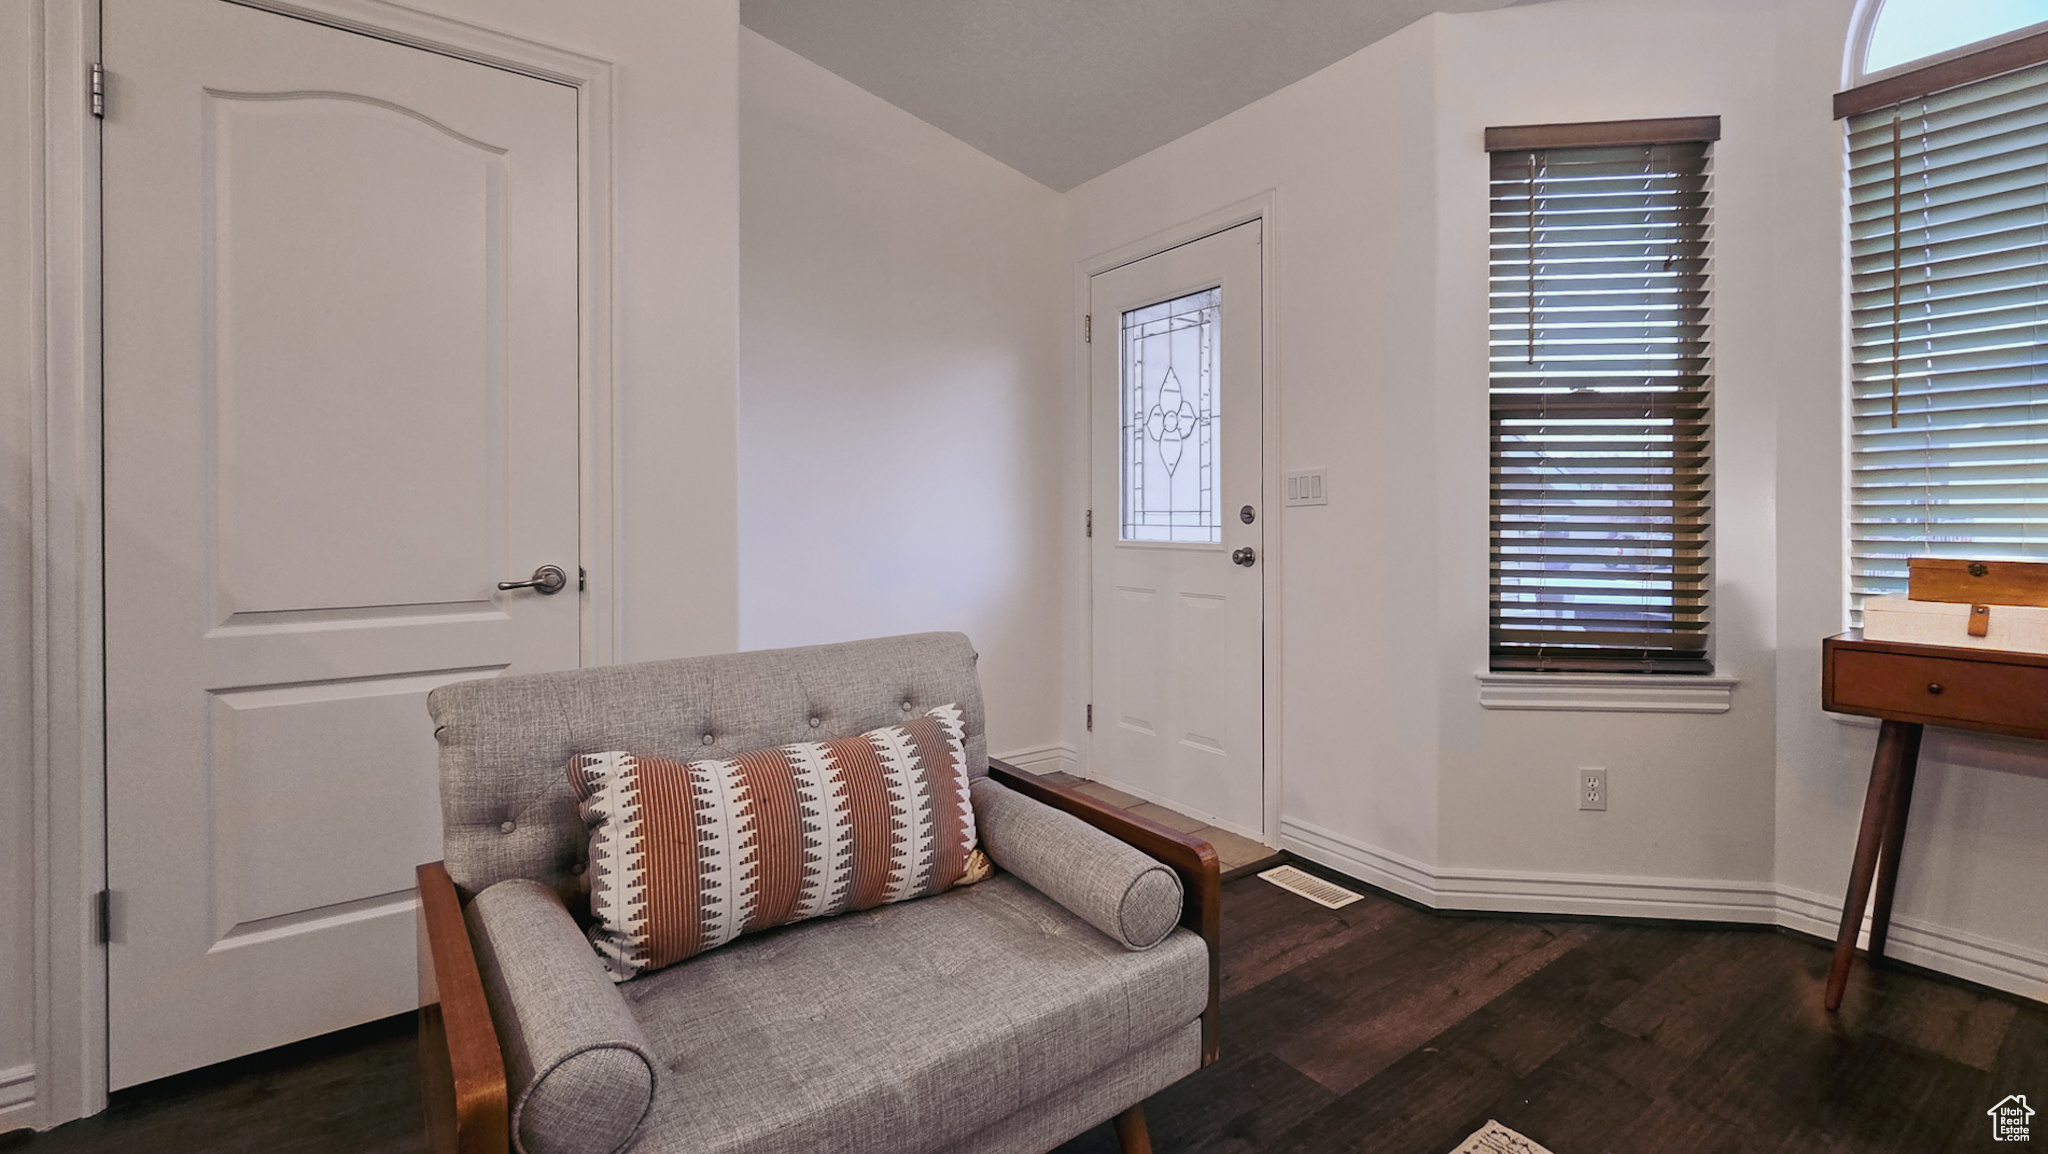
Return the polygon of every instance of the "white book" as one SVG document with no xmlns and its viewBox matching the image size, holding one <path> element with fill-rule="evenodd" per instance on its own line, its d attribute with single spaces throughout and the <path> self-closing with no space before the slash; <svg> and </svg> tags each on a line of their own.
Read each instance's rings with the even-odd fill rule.
<svg viewBox="0 0 2048 1154">
<path fill-rule="evenodd" d="M 1985 637 L 1973 637 L 1968 633 L 1972 606 L 1962 603 L 1914 601 L 1904 597 L 1868 598 L 1863 604 L 1863 635 L 1866 640 L 1988 649 L 2012 652 L 2048 653 L 2048 607 L 1992 605 Z"/>
</svg>

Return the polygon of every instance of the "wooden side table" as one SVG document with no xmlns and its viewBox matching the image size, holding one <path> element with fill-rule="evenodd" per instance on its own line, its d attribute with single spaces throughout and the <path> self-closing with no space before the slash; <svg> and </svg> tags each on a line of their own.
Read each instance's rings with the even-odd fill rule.
<svg viewBox="0 0 2048 1154">
<path fill-rule="evenodd" d="M 1857 935 L 1874 880 L 1876 890 L 1869 947 L 1872 959 L 1883 953 L 1924 725 L 1933 725 L 2048 740 L 2048 655 L 1864 640 L 1854 631 L 1824 639 L 1822 705 L 1828 711 L 1881 718 L 1880 734 L 1865 801 L 1836 948 L 1826 988 L 1825 1008 L 1831 1012 L 1839 1008 L 1853 961 Z"/>
</svg>

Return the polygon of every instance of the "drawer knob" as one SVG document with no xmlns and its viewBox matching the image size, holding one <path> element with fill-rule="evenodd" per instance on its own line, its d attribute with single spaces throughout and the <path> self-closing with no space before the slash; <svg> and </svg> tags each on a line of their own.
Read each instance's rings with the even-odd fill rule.
<svg viewBox="0 0 2048 1154">
<path fill-rule="evenodd" d="M 1939 683 L 1930 683 L 1926 690 L 1932 695 L 1940 695 L 1943 691 L 1944 687 Z"/>
</svg>

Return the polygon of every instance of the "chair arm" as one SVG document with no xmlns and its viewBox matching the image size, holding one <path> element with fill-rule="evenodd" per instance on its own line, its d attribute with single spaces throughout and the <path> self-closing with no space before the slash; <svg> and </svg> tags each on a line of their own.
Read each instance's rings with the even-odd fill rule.
<svg viewBox="0 0 2048 1154">
<path fill-rule="evenodd" d="M 1047 782 L 1010 764 L 990 758 L 990 775 L 997 783 L 1042 804 L 1067 813 L 1156 859 L 1180 876 L 1185 894 L 1181 924 L 1203 937 L 1209 956 L 1208 1001 L 1202 1016 L 1203 1065 L 1214 1063 L 1220 1055 L 1220 871 L 1217 855 L 1209 843 L 1058 784 Z"/>
<path fill-rule="evenodd" d="M 441 861 L 417 866 L 421 1068 L 423 1102 L 430 1154 L 505 1154 L 509 1147 L 507 1087 L 504 1063 L 462 909 L 461 898 Z"/>
</svg>

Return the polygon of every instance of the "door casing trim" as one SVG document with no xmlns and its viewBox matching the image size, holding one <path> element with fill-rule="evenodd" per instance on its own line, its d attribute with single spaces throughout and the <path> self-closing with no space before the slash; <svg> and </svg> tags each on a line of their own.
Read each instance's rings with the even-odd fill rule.
<svg viewBox="0 0 2048 1154">
<path fill-rule="evenodd" d="M 39 191 L 31 227 L 31 518 L 31 649 L 34 914 L 34 1127 L 44 1129 L 106 1109 L 108 1081 L 106 950 L 97 942 L 94 898 L 106 884 L 102 417 L 101 134 L 88 105 L 87 70 L 101 56 L 100 0 L 40 0 L 33 15 L 39 36 L 31 184 Z M 582 605 L 581 664 L 608 665 L 620 654 L 620 579 L 616 562 L 619 488 L 614 368 L 614 66 L 612 62 L 379 0 L 224 0 L 565 85 L 578 92 L 579 288 L 579 547 L 589 578 Z M 110 114 L 120 115 L 118 75 L 110 77 Z"/>
<path fill-rule="evenodd" d="M 1071 524 L 1080 524 L 1093 497 L 1094 465 L 1089 425 L 1092 401 L 1088 344 L 1081 339 L 1090 307 L 1090 278 L 1244 224 L 1261 221 L 1262 371 L 1262 515 L 1266 517 L 1261 564 L 1262 625 L 1262 760 L 1263 842 L 1278 846 L 1284 741 L 1281 686 L 1283 623 L 1281 568 L 1283 522 L 1272 499 L 1281 492 L 1278 296 L 1280 195 L 1277 189 L 1270 189 L 1077 262 L 1074 272 L 1072 406 L 1075 415 L 1068 440 L 1080 459 L 1069 463 Z M 1091 540 L 1082 539 L 1078 562 L 1068 579 L 1082 607 L 1076 653 L 1067 670 L 1083 691 L 1082 702 L 1067 702 L 1069 719 L 1082 717 L 1080 705 L 1093 700 L 1094 617 Z M 1085 775 L 1093 771 L 1093 734 L 1082 729 L 1071 743 L 1080 750 L 1080 768 Z"/>
</svg>

